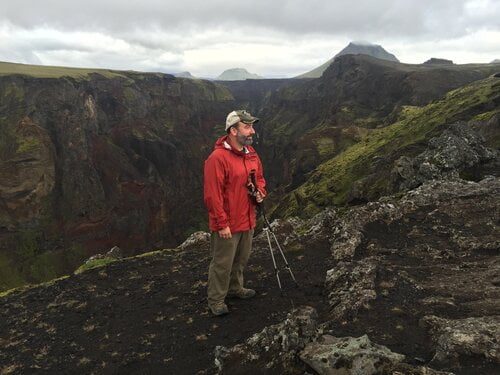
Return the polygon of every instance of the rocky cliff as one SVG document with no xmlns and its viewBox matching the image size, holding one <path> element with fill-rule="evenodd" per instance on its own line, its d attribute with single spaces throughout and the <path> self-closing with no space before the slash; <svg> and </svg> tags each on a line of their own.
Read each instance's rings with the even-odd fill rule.
<svg viewBox="0 0 500 375">
<path fill-rule="evenodd" d="M 320 79 L 308 81 L 296 86 L 287 86 L 270 97 L 262 115 L 266 120 L 266 126 L 262 126 L 263 152 L 273 189 L 280 192 L 281 205 L 277 210 L 282 214 L 304 212 L 317 206 L 370 200 L 392 191 L 386 186 L 390 172 L 394 160 L 404 155 L 412 157 L 424 151 L 426 142 L 457 120 L 486 121 L 498 113 L 500 81 L 491 73 L 495 71 L 489 64 L 477 69 L 465 66 L 411 66 L 374 59 L 367 56 L 344 56 L 336 60 Z M 293 194 L 282 200 L 282 195 L 291 190 Z M 494 132 L 494 139 L 498 140 L 498 132 Z M 497 128 L 485 124 L 485 128 Z M 292 210 L 300 205 L 300 210 Z"/>
<path fill-rule="evenodd" d="M 466 121 L 486 142 L 483 147 L 498 148 L 499 136 L 494 114 L 498 112 L 498 79 L 491 75 L 495 65 L 433 66 L 401 64 L 361 55 L 345 55 L 337 58 L 321 78 L 305 80 L 253 80 L 218 83 L 197 80 L 177 79 L 169 75 L 0 64 L 0 240 L 0 289 L 31 282 L 50 279 L 75 268 L 84 257 L 118 245 L 128 254 L 158 246 L 179 243 L 187 234 L 206 227 L 206 215 L 202 200 L 202 164 L 222 126 L 226 113 L 236 107 L 247 107 L 260 117 L 257 148 L 264 162 L 270 193 L 268 200 L 276 218 L 300 214 L 311 216 L 330 204 L 354 204 L 376 199 L 382 195 L 415 187 L 436 171 L 418 169 L 418 155 L 425 152 L 426 142 L 457 121 Z M 459 173 L 460 177 L 478 180 L 488 174 L 494 174 L 497 167 L 492 158 L 476 147 L 478 158 L 469 160 Z"/>
<path fill-rule="evenodd" d="M 38 77 L 35 70 L 31 75 L 0 75 L 0 264 L 3 272 L 10 274 L 10 281 L 14 284 L 25 276 L 35 281 L 34 273 L 41 272 L 42 278 L 53 277 L 57 268 L 67 268 L 76 261 L 69 253 L 77 258 L 117 245 L 130 253 L 162 244 L 175 244 L 180 242 L 192 228 L 200 228 L 206 220 L 202 197 L 202 161 L 212 149 L 215 136 L 219 134 L 225 115 L 232 107 L 233 97 L 227 89 L 211 82 L 181 79 L 167 75 L 126 72 L 73 74 L 54 78 Z M 59 255 L 47 259 L 49 252 L 60 251 Z M 46 253 L 37 263 L 32 260 Z"/>
<path fill-rule="evenodd" d="M 500 319 L 499 256 L 500 180 L 497 176 L 473 183 L 461 180 L 428 182 L 402 196 L 386 197 L 375 202 L 345 210 L 329 208 L 309 220 L 294 219 L 273 222 L 272 227 L 282 245 L 300 286 L 296 289 L 279 259 L 278 264 L 285 294 L 280 294 L 264 234 L 257 236 L 247 275 L 247 283 L 259 292 L 252 300 L 229 300 L 230 314 L 219 318 L 210 317 L 205 300 L 209 242 L 206 235 L 195 236 L 177 249 L 166 250 L 122 260 L 34 288 L 15 291 L 0 298 L 0 370 L 6 374 L 77 372 L 107 374 L 119 373 L 282 374 L 411 374 L 418 375 L 471 374 L 494 375 L 500 368 L 499 333 Z"/>
</svg>

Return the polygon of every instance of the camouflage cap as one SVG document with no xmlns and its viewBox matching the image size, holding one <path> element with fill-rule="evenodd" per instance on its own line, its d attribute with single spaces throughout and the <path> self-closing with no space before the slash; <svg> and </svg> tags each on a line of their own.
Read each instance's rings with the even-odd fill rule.
<svg viewBox="0 0 500 375">
<path fill-rule="evenodd" d="M 225 130 L 227 131 L 230 127 L 239 123 L 240 122 L 246 123 L 248 124 L 252 124 L 260 120 L 259 119 L 259 118 L 253 116 L 248 112 L 245 110 L 235 110 L 228 114 L 227 118 L 226 119 L 226 123 Z"/>
</svg>

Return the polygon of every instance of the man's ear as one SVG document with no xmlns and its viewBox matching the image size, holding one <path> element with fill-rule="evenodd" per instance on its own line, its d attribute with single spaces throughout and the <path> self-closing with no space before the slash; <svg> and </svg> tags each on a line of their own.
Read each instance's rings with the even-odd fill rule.
<svg viewBox="0 0 500 375">
<path fill-rule="evenodd" d="M 229 130 L 230 134 L 234 136 L 236 136 L 238 131 L 237 130 L 237 126 L 239 125 L 234 125 L 236 126 L 232 126 Z"/>
</svg>

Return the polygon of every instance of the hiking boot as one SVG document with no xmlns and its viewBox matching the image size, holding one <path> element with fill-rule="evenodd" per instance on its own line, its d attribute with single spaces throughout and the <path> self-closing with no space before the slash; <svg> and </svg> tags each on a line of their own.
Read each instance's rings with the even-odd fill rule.
<svg viewBox="0 0 500 375">
<path fill-rule="evenodd" d="M 209 305 L 209 307 L 213 315 L 218 316 L 224 315 L 229 313 L 229 311 L 227 306 L 225 303 L 221 302 L 213 305 Z"/>
<path fill-rule="evenodd" d="M 233 298 L 248 299 L 254 297 L 256 294 L 255 290 L 246 288 L 242 288 L 240 291 L 232 293 L 228 293 L 228 297 Z"/>
</svg>

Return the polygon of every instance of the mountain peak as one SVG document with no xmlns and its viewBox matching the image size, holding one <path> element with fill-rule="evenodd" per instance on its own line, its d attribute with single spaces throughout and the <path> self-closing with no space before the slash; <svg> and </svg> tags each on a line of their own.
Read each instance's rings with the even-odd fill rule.
<svg viewBox="0 0 500 375">
<path fill-rule="evenodd" d="M 361 41 L 352 41 L 347 45 L 350 46 L 379 46 L 381 45 L 374 44 L 370 42 L 366 41 L 365 41 L 359 40 Z"/>
<path fill-rule="evenodd" d="M 189 71 L 185 71 L 183 72 L 182 72 L 174 74 L 175 77 L 182 78 L 196 79 L 198 77 L 193 76 Z"/>
<path fill-rule="evenodd" d="M 434 64 L 434 65 L 438 64 L 443 65 L 453 65 L 453 61 L 451 60 L 440 58 L 435 58 L 433 57 L 431 58 L 423 63 L 423 64 L 428 65 Z"/>
<path fill-rule="evenodd" d="M 333 62 L 337 57 L 348 54 L 362 54 L 371 56 L 379 59 L 391 61 L 396 62 L 400 61 L 392 54 L 386 51 L 381 45 L 373 44 L 369 42 L 365 41 L 352 41 L 343 49 L 339 52 L 332 58 L 322 65 L 308 72 L 298 76 L 295 78 L 316 78 L 320 77 L 323 73 Z"/>
<path fill-rule="evenodd" d="M 245 68 L 231 68 L 233 69 L 228 69 L 226 70 L 217 77 L 216 80 L 236 80 L 257 79 L 264 79 L 264 77 L 258 75 L 253 73 L 248 72 Z"/>
<path fill-rule="evenodd" d="M 384 60 L 399 62 L 399 60 L 392 54 L 388 52 L 380 45 L 374 44 L 364 41 L 354 41 L 356 42 L 351 42 L 342 50 L 334 56 L 334 58 L 340 56 L 347 54 L 363 54 L 368 55 Z"/>
</svg>

